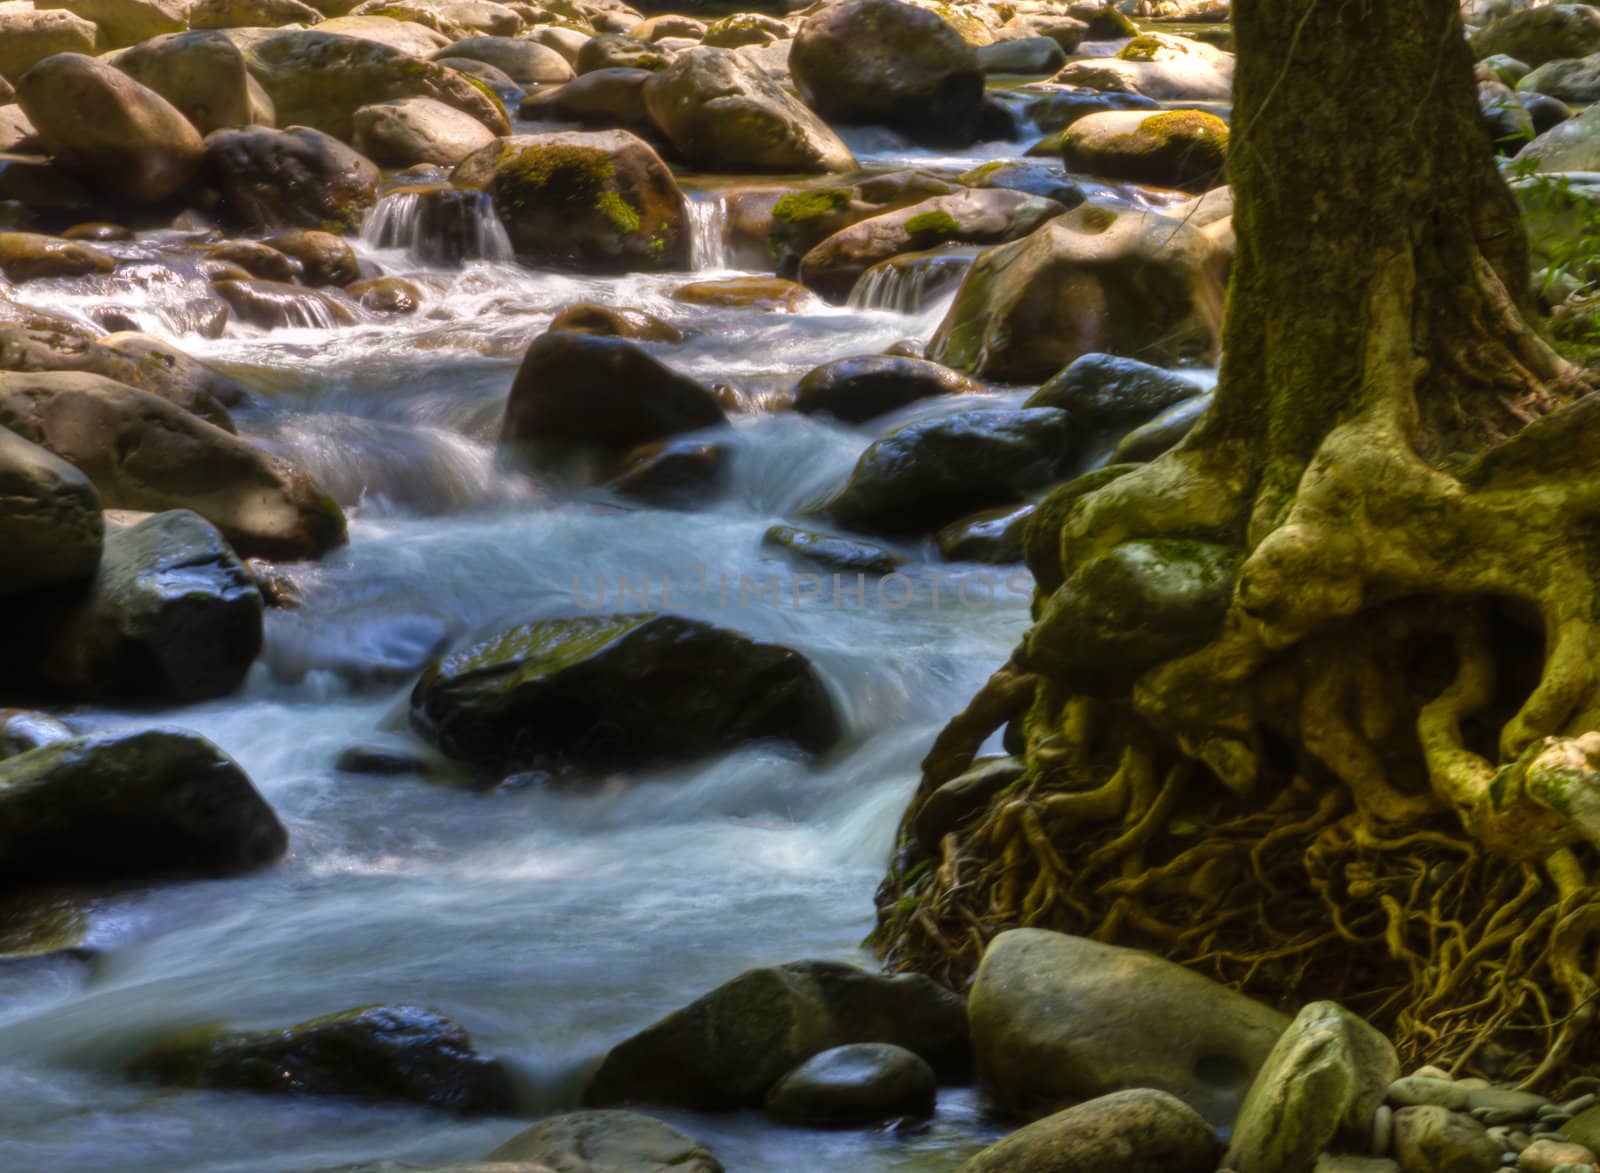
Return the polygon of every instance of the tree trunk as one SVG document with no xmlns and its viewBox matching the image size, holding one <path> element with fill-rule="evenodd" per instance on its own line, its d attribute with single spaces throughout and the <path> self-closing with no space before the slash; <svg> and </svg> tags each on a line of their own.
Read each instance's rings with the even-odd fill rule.
<svg viewBox="0 0 1600 1173">
<path fill-rule="evenodd" d="M 1562 1068 L 1591 1019 L 1600 896 L 1592 885 L 1600 839 L 1600 589 L 1600 400 L 1522 319 L 1530 304 L 1525 245 L 1515 205 L 1494 166 L 1455 0 L 1234 0 L 1238 60 L 1230 160 L 1238 252 L 1229 293 L 1223 366 L 1213 408 L 1185 444 L 1148 465 L 1096 474 L 1056 491 L 1028 536 L 1038 622 L 1023 646 L 933 747 L 881 900 L 877 942 L 890 961 L 964 983 L 994 933 L 1028 923 L 1151 948 L 1271 999 L 1339 998 L 1393 1033 L 1407 1057 L 1544 1081 Z M 1165 647 L 1124 683 L 1093 688 L 1070 619 L 1133 541 L 1167 558 L 1204 550 L 1205 566 L 1229 568 L 1218 603 L 1123 617 L 1097 610 L 1094 627 L 1131 648 Z M 1026 766 L 1022 778 L 936 845 L 919 846 L 911 829 L 929 794 L 967 769 L 984 738 L 1008 720 Z"/>
</svg>

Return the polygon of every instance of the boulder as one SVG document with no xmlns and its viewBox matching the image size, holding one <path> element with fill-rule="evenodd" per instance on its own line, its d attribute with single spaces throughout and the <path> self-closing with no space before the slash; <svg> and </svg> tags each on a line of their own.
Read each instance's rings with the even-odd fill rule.
<svg viewBox="0 0 1600 1173">
<path fill-rule="evenodd" d="M 1394 1154 L 1404 1173 L 1493 1173 L 1502 1167 L 1501 1157 L 1505 1145 L 1490 1136 L 1484 1125 L 1471 1117 L 1436 1106 L 1403 1107 L 1394 1114 Z"/>
<path fill-rule="evenodd" d="M 324 19 L 323 14 L 301 0 L 192 0 L 189 15 L 189 27 L 194 30 L 241 28 L 274 28 L 289 24 L 316 25 Z"/>
<path fill-rule="evenodd" d="M 1071 450 L 1067 416 L 1063 412 L 1047 409 L 979 409 L 909 423 L 877 439 L 860 457 L 846 484 L 826 503 L 826 511 L 843 526 L 867 532 L 909 534 L 929 532 L 984 507 L 1018 501 L 1027 492 L 1057 479 Z"/>
<path fill-rule="evenodd" d="M 977 139 L 985 84 L 977 52 L 950 23 L 931 10 L 894 0 L 842 0 L 810 15 L 801 25 L 788 58 L 796 86 L 808 104 L 830 122 L 886 125 L 930 145 L 963 146 Z"/>
<path fill-rule="evenodd" d="M 723 1173 L 723 1167 L 703 1144 L 660 1121 L 629 1111 L 582 1111 L 551 1117 L 514 1136 L 486 1158 L 491 1162 L 517 1163 L 514 1168 L 521 1171 L 526 1162 L 531 1171 L 548 1166 L 552 1170 L 570 1170 L 572 1173 Z M 492 1173 L 492 1169 L 512 1173 L 513 1164 L 492 1165 L 483 1172 Z"/>
<path fill-rule="evenodd" d="M 870 1125 L 899 1117 L 926 1117 L 932 1113 L 936 1097 L 936 1076 L 930 1065 L 918 1055 L 902 1047 L 880 1043 L 861 1043 L 832 1048 L 811 1057 L 779 1080 L 765 1098 L 765 1112 L 782 1122 L 815 1127 Z"/>
<path fill-rule="evenodd" d="M 169 101 L 202 134 L 229 127 L 274 125 L 275 112 L 270 98 L 247 70 L 244 55 L 225 33 L 200 31 L 160 36 L 138 45 L 115 57 L 115 67 Z"/>
<path fill-rule="evenodd" d="M 1074 424 L 1090 430 L 1111 430 L 1133 426 L 1151 419 L 1176 404 L 1202 394 L 1203 387 L 1166 369 L 1115 355 L 1094 353 L 1081 356 L 1053 376 L 1024 403 L 1028 407 L 1053 407 L 1067 412 Z"/>
<path fill-rule="evenodd" d="M 683 333 L 669 323 L 647 312 L 590 303 L 576 303 L 562 308 L 550 321 L 549 331 L 569 331 L 591 335 L 622 338 L 631 340 L 675 343 L 683 341 Z"/>
<path fill-rule="evenodd" d="M 445 58 L 464 58 L 483 62 L 500 70 L 520 87 L 558 84 L 572 80 L 575 75 L 571 64 L 556 50 L 529 40 L 506 36 L 481 36 L 467 38 L 453 43 L 434 54 L 434 60 Z"/>
<path fill-rule="evenodd" d="M 244 270 L 250 276 L 265 280 L 291 283 L 303 272 L 301 263 L 280 250 L 259 241 L 247 240 L 223 241 L 207 249 L 205 255 L 208 259 L 227 262 Z"/>
<path fill-rule="evenodd" d="M 257 233 L 278 228 L 328 228 L 351 231 L 358 227 L 364 214 L 377 198 L 380 175 L 375 164 L 327 133 L 303 126 L 284 131 L 262 127 L 217 131 L 206 137 L 202 178 L 217 216 L 226 225 Z"/>
<path fill-rule="evenodd" d="M 681 433 L 725 423 L 727 419 L 712 392 L 696 381 L 671 370 L 633 342 L 559 328 L 536 338 L 525 354 L 508 397 L 500 441 L 520 446 L 541 462 L 557 462 L 593 449 L 616 453 Z"/>
<path fill-rule="evenodd" d="M 412 725 L 448 755 L 493 773 L 558 764 L 585 770 L 637 767 L 688 760 L 754 740 L 782 738 L 813 754 L 829 748 L 839 732 L 829 697 L 805 657 L 791 650 L 672 613 L 586 614 L 523 624 L 452 652 L 428 666 L 411 695 Z"/>
<path fill-rule="evenodd" d="M 797 275 L 801 258 L 817 244 L 857 222 L 934 197 L 959 193 L 962 186 L 925 171 L 906 171 L 872 177 L 855 184 L 794 190 L 771 199 L 754 194 L 730 199 L 730 214 L 736 226 L 740 217 L 753 218 L 754 208 L 759 208 L 766 220 L 766 249 L 780 275 Z M 755 236 L 752 225 L 747 234 Z"/>
<path fill-rule="evenodd" d="M 421 163 L 453 167 L 471 154 L 495 142 L 495 136 L 475 118 L 431 98 L 410 98 L 360 107 L 353 116 L 353 146 L 381 167 L 404 168 Z"/>
<path fill-rule="evenodd" d="M 272 235 L 266 242 L 267 246 L 299 263 L 298 279 L 307 286 L 346 286 L 361 278 L 360 264 L 352 247 L 345 239 L 332 233 L 315 229 L 306 229 Z"/>
<path fill-rule="evenodd" d="M 832 1048 L 858 1043 L 887 1043 L 912 1051 L 928 1063 L 942 1080 L 962 1078 L 969 1058 L 962 999 L 921 974 L 886 976 L 827 961 L 806 961 L 750 970 L 611 1049 L 585 1091 L 585 1102 L 597 1106 L 638 1100 L 708 1110 L 760 1105 L 775 1083 L 806 1060 Z"/>
<path fill-rule="evenodd" d="M 1526 100 L 1540 95 L 1566 103 L 1589 105 L 1600 99 L 1600 53 L 1593 53 L 1583 58 L 1554 60 L 1532 71 L 1515 84 L 1520 97 Z M 1535 125 L 1538 132 L 1549 128 Z"/>
<path fill-rule="evenodd" d="M 1041 131 L 1051 133 L 1065 130 L 1078 120 L 1092 114 L 1117 110 L 1144 110 L 1155 112 L 1161 109 L 1160 103 L 1141 95 L 1118 92 L 1100 92 L 1086 87 L 1052 86 L 1049 92 L 1030 101 L 1025 110 L 1028 119 Z"/>
<path fill-rule="evenodd" d="M 174 195 L 190 181 L 200 167 L 203 151 L 202 137 L 177 108 L 160 95 L 109 64 L 81 54 L 63 53 L 43 60 L 17 80 L 17 97 L 50 154 L 110 193 L 140 203 L 157 203 Z"/>
<path fill-rule="evenodd" d="M 1583 4 L 1555 4 L 1508 13 L 1470 35 L 1469 44 L 1479 59 L 1495 55 L 1507 55 L 1535 68 L 1553 60 L 1585 57 L 1600 50 L 1600 11 Z"/>
<path fill-rule="evenodd" d="M 0 427 L 0 523 L 0 597 L 87 580 L 93 575 L 102 555 L 103 525 L 99 498 L 87 477 L 67 462 L 6 428 Z"/>
<path fill-rule="evenodd" d="M 126 1066 L 130 1075 L 171 1086 L 284 1094 L 353 1096 L 376 1101 L 415 1103 L 462 1113 L 509 1113 L 517 1103 L 510 1076 L 498 1061 L 487 1059 L 475 1050 L 465 1030 L 447 1015 L 421 1007 L 400 1005 L 357 1008 L 275 1030 L 237 1031 L 207 1026 L 176 1036 L 138 1055 Z"/>
<path fill-rule="evenodd" d="M 842 172 L 854 169 L 855 161 L 849 150 L 823 120 L 792 97 L 767 74 L 735 51 L 701 46 L 682 53 L 643 85 L 644 100 L 650 116 L 677 151 L 693 166 L 705 170 L 728 172 L 772 171 L 788 173 Z"/>
<path fill-rule="evenodd" d="M 886 355 L 875 355 L 834 360 L 814 369 L 801 378 L 794 391 L 794 410 L 803 414 L 824 413 L 845 422 L 858 423 L 898 409 L 921 399 L 943 395 L 969 393 L 983 389 L 981 385 L 950 369 L 923 359 Z"/>
<path fill-rule="evenodd" d="M 588 39 L 577 52 L 573 61 L 575 71 L 579 75 L 597 71 L 621 68 L 640 69 L 653 72 L 666 68 L 671 59 L 669 54 L 655 46 L 618 33 L 602 33 Z"/>
<path fill-rule="evenodd" d="M 1201 647 L 1217 634 L 1231 602 L 1240 558 L 1234 548 L 1179 537 L 1124 542 L 1083 564 L 1045 603 L 1038 621 L 1025 638 L 1018 660 L 1086 694 L 1104 697 L 1124 697 L 1138 677 L 1153 666 Z"/>
<path fill-rule="evenodd" d="M 0 106 L 0 154 L 22 153 L 27 154 L 38 152 L 42 145 L 38 141 L 36 129 L 20 106 L 13 104 Z"/>
<path fill-rule="evenodd" d="M 97 47 L 102 51 L 136 44 L 161 35 L 182 31 L 188 28 L 188 0 L 37 0 L 36 8 L 63 9 L 92 22 L 98 27 Z"/>
<path fill-rule="evenodd" d="M 75 700 L 160 701 L 187 703 L 228 695 L 238 687 L 263 645 L 263 602 L 253 576 L 214 527 L 194 513 L 180 510 L 157 514 L 133 526 L 110 528 L 96 574 L 82 592 L 56 593 L 34 612 L 33 632 L 21 635 L 25 659 L 20 673 L 52 693 Z"/>
<path fill-rule="evenodd" d="M 1515 158 L 1515 162 L 1544 173 L 1583 172 L 1600 169 L 1600 105 L 1595 105 L 1541 134 L 1523 148 Z"/>
<path fill-rule="evenodd" d="M 525 119 L 570 120 L 601 129 L 622 129 L 654 136 L 658 133 L 645 105 L 643 86 L 653 75 L 650 71 L 630 68 L 615 68 L 590 71 L 559 87 L 535 92 L 524 98 L 518 113 Z"/>
<path fill-rule="evenodd" d="M 1029 504 L 1020 506 L 1002 506 L 983 510 L 945 526 L 934 536 L 942 559 L 952 562 L 962 561 L 1001 565 L 1023 562 L 1023 534 L 1027 524 L 1036 511 L 1036 506 Z"/>
<path fill-rule="evenodd" d="M 302 471 L 158 397 L 96 375 L 75 373 L 0 373 L 0 424 L 55 453 L 88 475 L 106 507 L 156 512 L 189 508 L 217 526 L 242 555 L 275 558 L 313 557 L 345 541 L 345 522 L 339 507 Z"/>
<path fill-rule="evenodd" d="M 713 21 L 706 25 L 702 43 L 713 47 L 734 48 L 750 45 L 764 46 L 792 38 L 792 33 L 788 25 L 775 17 L 761 13 L 745 12 L 732 14 Z"/>
<path fill-rule="evenodd" d="M 0 371 L 27 372 L 82 372 L 98 375 L 150 393 L 230 433 L 236 430 L 226 407 L 243 402 L 246 396 L 239 384 L 181 353 L 169 344 L 137 332 L 121 332 L 97 337 L 63 328 L 21 325 L 0 327 Z"/>
<path fill-rule="evenodd" d="M 1076 1102 L 1129 1087 L 1156 1088 L 1172 1094 L 1218 1126 L 1231 1122 L 1254 1077 L 1289 1022 L 1283 1015 L 1203 976 L 1147 953 L 1037 929 L 1017 929 L 1000 934 L 990 943 L 974 979 L 968 1010 L 976 1067 L 987 1094 L 1001 1110 L 1032 1118 Z"/>
<path fill-rule="evenodd" d="M 17 284 L 40 278 L 81 276 L 110 273 L 116 266 L 116 261 L 109 253 L 92 245 L 36 233 L 22 232 L 0 232 L 0 275 Z"/>
<path fill-rule="evenodd" d="M 503 107 L 478 83 L 447 67 L 375 41 L 323 31 L 324 25 L 315 30 L 278 32 L 245 47 L 247 65 L 273 101 L 280 125 L 312 127 L 347 142 L 352 135 L 355 110 L 378 102 L 411 97 L 430 97 L 472 116 L 498 136 L 511 131 Z"/>
<path fill-rule="evenodd" d="M 7 5 L 0 9 L 0 78 L 13 84 L 41 60 L 59 54 L 92 54 L 96 51 L 98 31 L 94 23 L 62 9 L 30 10 Z"/>
<path fill-rule="evenodd" d="M 1217 1140 L 1209 1125 L 1187 1105 L 1160 1090 L 1137 1088 L 1100 1096 L 1026 1126 L 961 1165 L 957 1173 L 1209 1173 L 1216 1168 Z"/>
<path fill-rule="evenodd" d="M 137 881 L 180 876 L 226 876 L 259 868 L 279 858 L 287 847 L 287 833 L 240 767 L 204 738 L 172 728 L 95 734 L 56 742 L 0 761 L 0 873 L 17 886 L 108 879 Z"/>
<path fill-rule="evenodd" d="M 673 300 L 692 305 L 752 309 L 768 312 L 801 312 L 820 303 L 815 295 L 801 284 L 778 277 L 749 276 L 721 278 L 687 283 L 671 291 Z"/>
<path fill-rule="evenodd" d="M 449 33 L 442 33 L 421 23 L 407 19 L 399 19 L 373 11 L 359 16 L 353 11 L 348 15 L 324 21 L 318 27 L 319 32 L 369 41 L 424 60 L 466 31 L 452 25 Z"/>
<path fill-rule="evenodd" d="M 1113 353 L 1170 366 L 1182 361 L 1211 364 L 1217 353 L 1229 256 L 1204 230 L 1167 216 L 1092 201 L 1050 221 L 1022 240 L 990 249 L 977 259 L 961 284 L 952 307 L 930 342 L 927 357 L 981 377 L 1029 382 L 1047 377 L 1084 353 Z"/>
<path fill-rule="evenodd" d="M 690 242 L 683 195 L 669 169 L 646 143 L 624 130 L 521 135 L 502 139 L 469 156 L 456 170 L 453 181 L 460 187 L 487 190 L 520 258 L 532 264 L 601 273 L 686 267 Z"/>
<path fill-rule="evenodd" d="M 499 0 L 366 0 L 350 10 L 350 16 L 385 16 L 422 25 L 446 35 L 457 37 L 474 34 L 512 36 L 524 30 L 524 16 L 534 11 L 530 6 L 518 9 Z"/>
<path fill-rule="evenodd" d="M 816 531 L 775 524 L 764 532 L 762 545 L 786 550 L 803 560 L 831 571 L 845 573 L 890 574 L 907 562 L 905 557 L 881 547 L 855 539 L 822 534 Z"/>
<path fill-rule="evenodd" d="M 1158 34 L 1142 34 L 1125 44 L 1113 58 L 1089 58 L 1071 62 L 1051 80 L 1059 84 L 1139 95 L 1161 102 L 1227 102 L 1231 97 L 1234 68 L 1234 55 L 1194 39 Z"/>
<path fill-rule="evenodd" d="M 1199 110 L 1174 110 L 1155 113 L 1136 111 L 1114 111 L 1089 115 L 1074 122 L 1063 139 L 1063 156 L 1068 170 L 1103 178 L 1201 192 L 1221 184 L 1228 140 L 1228 125 L 1219 117 Z"/>
<path fill-rule="evenodd" d="M 622 472 L 607 484 L 607 488 L 618 495 L 668 508 L 692 508 L 701 504 L 723 485 L 727 471 L 728 453 L 724 445 L 692 438 L 660 441 L 639 446 L 622 457 Z"/>
<path fill-rule="evenodd" d="M 1056 39 L 1042 34 L 1009 38 L 979 47 L 977 53 L 980 67 L 985 74 L 1003 74 L 1021 76 L 1042 76 L 1054 73 L 1067 63 L 1067 52 Z"/>
<path fill-rule="evenodd" d="M 1238 1173 L 1313 1173 L 1320 1152 L 1326 1148 L 1364 1151 L 1372 1142 L 1374 1115 L 1399 1072 L 1398 1056 L 1387 1039 L 1362 1019 L 1332 1002 L 1316 1002 L 1304 1006 L 1268 1054 L 1246 1097 L 1233 1128 L 1226 1164 Z"/>
<path fill-rule="evenodd" d="M 1084 202 L 1087 196 L 1081 185 L 1066 174 L 1060 165 L 1042 161 L 1002 160 L 982 165 L 960 176 L 960 181 L 969 187 L 979 189 L 1003 188 L 1054 200 L 1068 210 Z"/>
<path fill-rule="evenodd" d="M 947 244 L 997 244 L 1024 237 L 1042 223 L 1068 210 L 1053 200 L 1003 188 L 966 190 L 936 197 L 861 220 L 824 239 L 802 257 L 798 273 L 802 282 L 833 300 L 844 301 L 860 277 L 870 266 L 905 253 L 923 251 Z"/>
<path fill-rule="evenodd" d="M 345 293 L 356 300 L 365 309 L 380 314 L 411 314 L 418 310 L 425 299 L 422 289 L 414 282 L 402 278 L 381 277 L 355 282 L 345 287 Z"/>
</svg>

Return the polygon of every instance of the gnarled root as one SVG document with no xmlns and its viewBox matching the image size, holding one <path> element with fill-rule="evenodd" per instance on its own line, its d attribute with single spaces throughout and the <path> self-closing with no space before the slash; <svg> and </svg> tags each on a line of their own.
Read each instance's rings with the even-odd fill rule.
<svg viewBox="0 0 1600 1173">
<path fill-rule="evenodd" d="M 928 971 L 958 987 L 967 982 L 989 938 L 1010 927 L 1036 925 L 1150 948 L 1255 994 L 1289 1004 L 1325 997 L 1342 1001 L 1391 1033 L 1405 1058 L 1550 1086 L 1594 1046 L 1600 846 L 1600 406 L 1585 398 L 1449 473 L 1417 456 L 1404 396 L 1384 398 L 1329 430 L 1289 496 L 1267 500 L 1269 477 L 1244 487 L 1226 445 L 1195 443 L 1090 493 L 1063 524 L 1064 573 L 1129 539 L 1165 536 L 1231 541 L 1248 551 L 1221 629 L 1202 648 L 1144 672 L 1125 699 L 1093 702 L 1012 666 L 994 680 L 937 760 L 913 808 L 968 764 L 987 735 L 1022 712 L 1025 774 L 978 816 L 944 837 L 934 862 L 907 846 L 882 889 L 876 943 L 892 965 Z"/>
</svg>

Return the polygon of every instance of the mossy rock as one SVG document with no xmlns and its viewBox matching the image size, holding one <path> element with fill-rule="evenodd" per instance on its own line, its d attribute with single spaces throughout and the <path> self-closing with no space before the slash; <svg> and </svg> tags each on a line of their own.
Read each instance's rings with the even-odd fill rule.
<svg viewBox="0 0 1600 1173">
<path fill-rule="evenodd" d="M 459 186 L 487 190 L 520 258 L 535 264 L 599 273 L 682 268 L 687 264 L 689 243 L 684 198 L 667 167 L 646 143 L 624 130 L 592 133 L 571 132 L 503 138 L 468 157 L 457 169 L 453 180 Z"/>
<path fill-rule="evenodd" d="M 1200 110 L 1176 110 L 1152 114 L 1135 111 L 1114 111 L 1090 115 L 1074 122 L 1062 136 L 1062 157 L 1069 170 L 1101 177 L 1201 192 L 1221 184 L 1230 132 L 1222 118 Z"/>
<path fill-rule="evenodd" d="M 1200 647 L 1214 637 L 1227 611 L 1241 559 L 1238 550 L 1196 540 L 1166 538 L 1124 543 L 1078 568 L 1050 597 L 1039 621 L 1024 640 L 1021 659 L 1029 670 L 1042 672 L 1072 691 L 1098 697 L 1124 696 L 1140 674 L 1157 664 Z"/>
<path fill-rule="evenodd" d="M 780 738 L 816 753 L 831 745 L 839 733 L 832 705 L 809 663 L 799 653 L 680 615 L 640 612 L 584 615 L 525 623 L 449 654 L 428 667 L 411 696 L 412 725 L 447 754 L 489 772 L 558 767 L 586 770 L 638 767 L 684 761 L 753 740 Z"/>
<path fill-rule="evenodd" d="M 516 1095 L 508 1073 L 499 1062 L 481 1057 L 463 1028 L 451 1018 L 432 1010 L 411 1006 L 370 1006 L 333 1014 L 277 1030 L 237 1032 L 218 1027 L 196 1028 L 155 1046 L 128 1063 L 128 1074 L 173 1086 L 280 1094 L 349 1096 L 376 1101 L 415 1103 L 462 1113 L 509 1113 L 516 1107 Z"/>
</svg>

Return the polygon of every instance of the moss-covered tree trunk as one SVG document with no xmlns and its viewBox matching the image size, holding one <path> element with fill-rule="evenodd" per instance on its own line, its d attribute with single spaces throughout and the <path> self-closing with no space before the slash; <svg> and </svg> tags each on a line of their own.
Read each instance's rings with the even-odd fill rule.
<svg viewBox="0 0 1600 1173">
<path fill-rule="evenodd" d="M 1600 766 L 1600 398 L 1529 329 L 1526 249 L 1515 207 L 1492 162 L 1455 0 L 1234 0 L 1238 62 L 1230 155 L 1238 252 L 1229 295 L 1223 370 L 1212 410 L 1184 445 L 1149 465 L 1104 471 L 1058 490 L 1040 511 L 1026 543 L 1039 586 L 1035 625 L 1020 650 L 935 744 L 880 902 L 879 946 L 891 961 L 964 982 L 995 932 L 1029 923 L 1152 948 L 1269 998 L 1337 997 L 1394 1032 L 1407 1055 L 1544 1081 L 1586 1036 L 1595 992 Z M 981 742 L 1007 721 L 1025 772 L 977 814 L 922 843 L 914 830 L 931 794 L 969 768 Z"/>
</svg>

